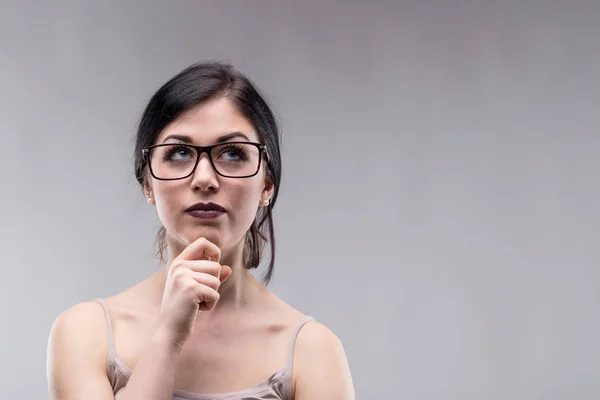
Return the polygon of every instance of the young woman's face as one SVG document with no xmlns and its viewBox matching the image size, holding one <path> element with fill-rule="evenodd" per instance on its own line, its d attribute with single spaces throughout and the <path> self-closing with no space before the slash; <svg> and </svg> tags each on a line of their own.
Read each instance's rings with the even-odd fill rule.
<svg viewBox="0 0 600 400">
<path fill-rule="evenodd" d="M 273 190 L 272 183 L 266 177 L 266 163 L 263 155 L 259 172 L 255 176 L 242 178 L 223 177 L 214 170 L 207 153 L 203 153 L 200 158 L 193 174 L 185 179 L 173 180 L 157 180 L 148 173 L 148 184 L 146 190 L 156 205 L 158 215 L 170 238 L 175 240 L 185 246 L 202 236 L 214 243 L 223 250 L 233 249 L 242 243 L 246 233 L 249 229 L 263 200 L 270 198 Z M 204 146 L 237 141 L 259 142 L 259 138 L 252 125 L 234 106 L 227 98 L 221 98 L 192 108 L 166 127 L 160 134 L 154 144 L 170 143 L 175 144 L 188 144 Z M 232 163 L 234 170 L 242 158 L 238 148 L 235 147 L 221 151 L 222 168 L 230 168 L 227 163 Z M 189 211 L 190 207 L 200 202 L 205 203 L 215 203 L 225 210 L 216 216 L 200 211 Z M 184 150 L 169 154 L 168 161 L 175 169 L 186 163 L 194 154 Z M 153 150 L 152 158 L 154 167 L 158 152 Z M 164 153 L 162 159 L 168 154 Z"/>
</svg>

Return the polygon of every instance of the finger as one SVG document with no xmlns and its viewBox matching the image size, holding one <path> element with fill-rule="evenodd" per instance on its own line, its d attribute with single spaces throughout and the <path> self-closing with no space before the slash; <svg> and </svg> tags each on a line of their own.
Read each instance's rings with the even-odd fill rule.
<svg viewBox="0 0 600 400">
<path fill-rule="evenodd" d="M 187 260 L 181 263 L 181 266 L 184 266 L 194 272 L 201 273 L 206 273 L 214 276 L 219 277 L 222 272 L 222 266 L 217 262 L 205 260 Z"/>
<path fill-rule="evenodd" d="M 198 301 L 198 305 L 200 309 L 206 309 L 205 306 L 210 306 L 208 309 L 212 308 L 211 304 L 212 305 L 216 304 L 220 297 L 220 294 L 215 290 L 207 286 L 202 285 L 198 285 L 197 295 Z"/>
<path fill-rule="evenodd" d="M 220 286 L 221 282 L 219 278 L 213 275 L 205 273 L 199 272 L 191 272 L 191 275 L 194 280 L 200 284 L 208 287 L 214 290 L 218 290 L 219 286 Z"/>
<path fill-rule="evenodd" d="M 232 268 L 226 265 L 222 265 L 221 268 L 220 276 L 219 276 L 221 285 L 224 282 L 231 276 L 232 272 Z"/>
<path fill-rule="evenodd" d="M 209 303 L 203 302 L 198 305 L 198 309 L 201 311 L 209 311 L 213 309 L 216 304 L 216 302 Z"/>
<path fill-rule="evenodd" d="M 220 249 L 215 244 L 211 242 L 207 239 L 203 237 L 199 237 L 199 238 L 192 242 L 181 252 L 177 258 L 181 259 L 190 260 L 195 260 L 206 259 L 217 262 L 220 261 L 221 253 Z"/>
<path fill-rule="evenodd" d="M 202 305 L 200 304 L 205 303 L 209 304 L 212 303 L 216 303 L 220 296 L 218 291 L 212 289 L 207 286 L 199 285 L 198 288 L 198 301 L 199 299 L 198 305 Z"/>
</svg>

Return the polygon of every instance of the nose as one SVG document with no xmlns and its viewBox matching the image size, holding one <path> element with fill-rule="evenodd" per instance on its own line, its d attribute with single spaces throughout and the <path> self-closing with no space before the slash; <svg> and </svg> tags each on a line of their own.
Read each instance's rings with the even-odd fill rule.
<svg viewBox="0 0 600 400">
<path fill-rule="evenodd" d="M 214 191 L 218 189 L 219 185 L 216 172 L 213 167 L 207 153 L 201 154 L 192 177 L 192 189 L 198 189 L 204 191 L 212 190 Z"/>
</svg>

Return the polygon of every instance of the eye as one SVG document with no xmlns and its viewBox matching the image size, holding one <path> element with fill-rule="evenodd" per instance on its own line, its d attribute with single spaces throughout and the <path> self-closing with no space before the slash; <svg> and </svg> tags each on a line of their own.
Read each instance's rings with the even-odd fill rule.
<svg viewBox="0 0 600 400">
<path fill-rule="evenodd" d="M 243 145 L 235 144 L 230 144 L 220 150 L 218 154 L 218 159 L 225 161 L 245 161 L 248 159 L 247 152 Z"/>
<path fill-rule="evenodd" d="M 163 156 L 163 160 L 168 161 L 182 161 L 187 160 L 195 158 L 194 157 L 192 150 L 186 146 L 180 145 L 176 145 L 174 146 L 166 146 L 167 150 Z"/>
</svg>

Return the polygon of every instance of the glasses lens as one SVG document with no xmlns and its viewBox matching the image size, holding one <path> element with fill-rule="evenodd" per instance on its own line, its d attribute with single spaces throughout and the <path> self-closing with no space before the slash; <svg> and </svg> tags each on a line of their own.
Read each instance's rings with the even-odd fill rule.
<svg viewBox="0 0 600 400">
<path fill-rule="evenodd" d="M 220 174 L 231 177 L 241 177 L 255 174 L 259 168 L 260 152 L 258 147 L 251 144 L 243 143 L 225 143 L 214 148 L 211 155 L 215 167 Z"/>
<path fill-rule="evenodd" d="M 225 143 L 213 148 L 211 154 L 214 166 L 219 174 L 230 177 L 242 177 L 252 175 L 256 173 L 259 167 L 260 153 L 259 149 L 255 145 L 244 143 Z M 179 179 L 191 175 L 196 164 L 197 152 L 193 147 L 181 144 L 170 144 L 168 145 L 163 145 L 153 148 L 150 155 L 150 159 L 152 171 L 155 176 L 160 179 Z"/>
</svg>

